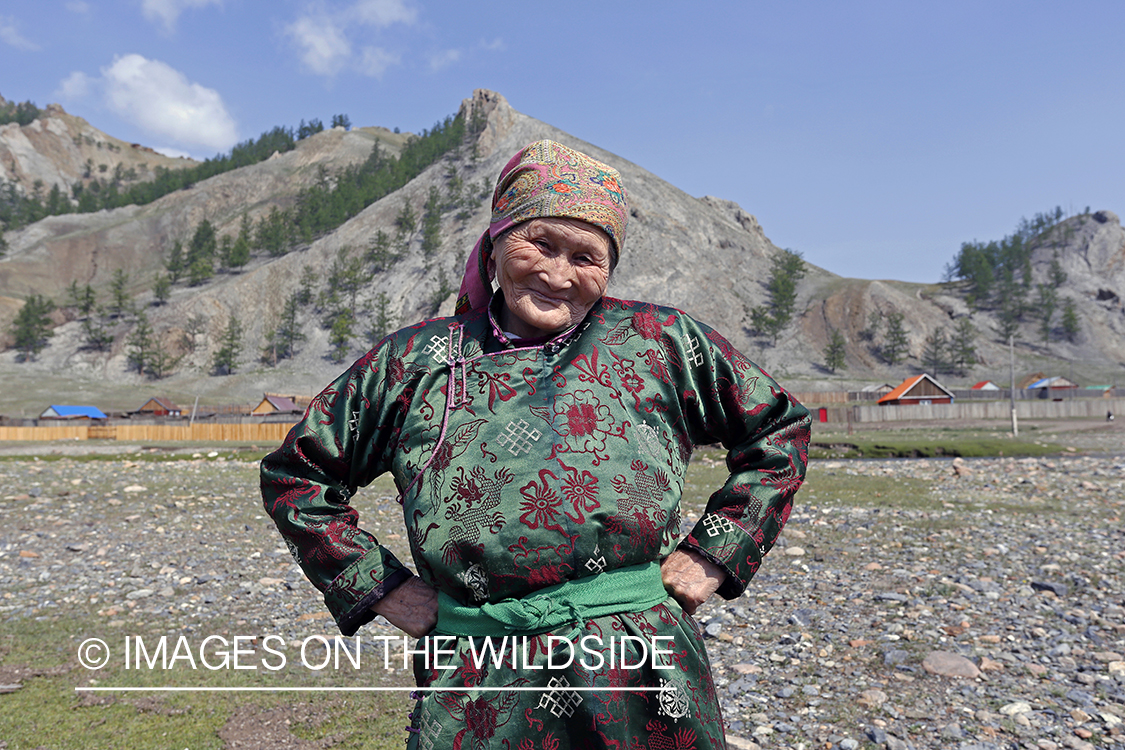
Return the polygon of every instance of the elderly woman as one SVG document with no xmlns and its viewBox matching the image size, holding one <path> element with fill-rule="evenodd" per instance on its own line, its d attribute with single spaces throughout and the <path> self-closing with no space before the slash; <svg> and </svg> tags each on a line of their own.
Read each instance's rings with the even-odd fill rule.
<svg viewBox="0 0 1125 750">
<path fill-rule="evenodd" d="M 740 596 L 782 529 L 804 475 L 809 433 L 808 413 L 791 396 L 714 331 L 675 309 L 605 297 L 606 286 L 624 247 L 627 217 L 626 195 L 615 169 L 557 143 L 542 140 L 519 151 L 502 170 L 493 196 L 492 221 L 470 257 L 456 316 L 417 324 L 390 335 L 319 395 L 279 449 L 261 463 L 265 506 L 345 635 L 380 615 L 422 641 L 414 663 L 421 696 L 412 716 L 410 747 L 545 749 L 575 748 L 724 747 L 722 719 L 700 632 L 691 615 L 714 592 L 729 600 Z M 398 487 L 416 573 L 412 573 L 359 524 L 352 496 L 384 471 L 392 474 Z M 693 445 L 714 443 L 727 447 L 730 478 L 711 497 L 702 518 L 682 536 L 679 502 Z"/>
</svg>

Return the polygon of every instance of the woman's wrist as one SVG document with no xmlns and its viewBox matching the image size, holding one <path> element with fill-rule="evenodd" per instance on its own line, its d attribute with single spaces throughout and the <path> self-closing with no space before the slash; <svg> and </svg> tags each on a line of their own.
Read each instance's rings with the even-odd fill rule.
<svg viewBox="0 0 1125 750">
<path fill-rule="evenodd" d="M 392 624 L 412 636 L 418 638 L 422 637 L 432 630 L 437 621 L 437 591 L 417 577 L 412 577 L 386 595 L 371 607 L 372 611 L 382 616 Z"/>
<path fill-rule="evenodd" d="M 666 589 L 688 614 L 693 614 L 722 584 L 726 578 L 726 572 L 694 550 L 688 549 L 676 549 L 661 563 L 661 574 Z"/>
</svg>

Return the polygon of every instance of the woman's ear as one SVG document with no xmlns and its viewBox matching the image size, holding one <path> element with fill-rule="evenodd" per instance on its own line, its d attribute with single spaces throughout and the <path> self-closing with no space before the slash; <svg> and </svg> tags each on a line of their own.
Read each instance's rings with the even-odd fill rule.
<svg viewBox="0 0 1125 750">
<path fill-rule="evenodd" d="M 494 246 L 491 251 L 486 255 L 485 262 L 485 267 L 489 281 L 494 281 L 496 277 L 497 266 L 496 261 L 496 256 L 498 249 Z"/>
</svg>

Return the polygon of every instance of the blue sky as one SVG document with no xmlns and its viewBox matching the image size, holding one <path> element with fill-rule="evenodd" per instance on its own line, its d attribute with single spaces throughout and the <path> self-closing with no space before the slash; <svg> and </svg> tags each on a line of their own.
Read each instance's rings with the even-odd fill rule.
<svg viewBox="0 0 1125 750">
<path fill-rule="evenodd" d="M 1125 215 L 1125 45 L 1121 44 L 1125 2 L 705 2 L 694 4 L 658 2 L 476 3 L 430 0 L 40 0 L 0 4 L 0 94 L 12 101 L 57 102 L 115 137 L 203 158 L 272 127 L 345 112 L 354 125 L 381 125 L 416 132 L 453 112 L 475 87 L 502 92 L 516 109 L 635 162 L 689 193 L 731 199 L 755 215 L 774 243 L 800 251 L 809 261 L 845 276 L 936 282 L 963 240 L 1001 238 L 1023 217 L 1061 205 L 1065 210 L 1108 209 Z"/>
</svg>

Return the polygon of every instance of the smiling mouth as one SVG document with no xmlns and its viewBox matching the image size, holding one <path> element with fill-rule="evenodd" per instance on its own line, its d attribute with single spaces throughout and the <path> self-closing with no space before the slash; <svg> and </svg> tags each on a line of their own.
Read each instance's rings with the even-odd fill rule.
<svg viewBox="0 0 1125 750">
<path fill-rule="evenodd" d="M 557 307 L 569 304 L 569 300 L 564 297 L 557 297 L 535 290 L 528 290 L 529 295 L 541 302 Z"/>
</svg>

